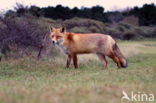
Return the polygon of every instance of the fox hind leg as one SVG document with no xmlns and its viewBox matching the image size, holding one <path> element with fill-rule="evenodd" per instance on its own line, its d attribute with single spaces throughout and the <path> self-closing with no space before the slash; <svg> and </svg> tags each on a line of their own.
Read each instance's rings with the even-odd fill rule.
<svg viewBox="0 0 156 103">
<path fill-rule="evenodd" d="M 74 54 L 73 57 L 73 63 L 75 68 L 78 68 L 78 59 L 76 54 Z"/>
</svg>

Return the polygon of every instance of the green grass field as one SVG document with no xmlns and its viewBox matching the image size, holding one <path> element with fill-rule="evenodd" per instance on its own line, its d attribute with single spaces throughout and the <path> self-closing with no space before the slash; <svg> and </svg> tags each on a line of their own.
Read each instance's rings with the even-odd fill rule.
<svg viewBox="0 0 156 103">
<path fill-rule="evenodd" d="M 129 95 L 132 91 L 137 92 L 148 93 L 152 93 L 156 96 L 156 41 L 152 40 L 153 41 L 120 41 L 119 45 L 123 53 L 127 57 L 130 66 L 126 69 L 118 69 L 115 64 L 110 59 L 109 67 L 108 69 L 104 69 L 101 63 L 95 55 L 82 55 L 78 58 L 80 59 L 79 64 L 79 69 L 74 69 L 72 65 L 70 69 L 65 69 L 65 57 L 61 56 L 50 62 L 45 60 L 40 61 L 36 61 L 29 58 L 15 60 L 1 61 L 0 64 L 0 103 L 126 103 L 126 100 L 122 101 L 121 102 L 122 92 L 124 89 Z M 155 98 L 155 103 L 156 103 L 156 97 Z M 143 103 L 148 103 L 146 102 L 140 102 Z"/>
</svg>

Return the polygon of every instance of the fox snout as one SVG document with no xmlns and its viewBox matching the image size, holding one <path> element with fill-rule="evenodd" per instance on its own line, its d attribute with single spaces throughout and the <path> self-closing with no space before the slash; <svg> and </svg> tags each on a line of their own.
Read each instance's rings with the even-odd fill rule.
<svg viewBox="0 0 156 103">
<path fill-rule="evenodd" d="M 53 40 L 52 41 L 53 44 L 57 44 L 57 41 Z"/>
<path fill-rule="evenodd" d="M 59 45 L 63 43 L 64 40 L 62 39 L 58 39 L 60 40 L 52 40 L 52 43 L 55 44 Z"/>
</svg>

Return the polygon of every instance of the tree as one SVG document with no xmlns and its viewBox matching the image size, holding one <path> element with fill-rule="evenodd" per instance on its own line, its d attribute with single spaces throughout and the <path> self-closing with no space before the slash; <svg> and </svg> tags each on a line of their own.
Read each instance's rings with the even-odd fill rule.
<svg viewBox="0 0 156 103">
<path fill-rule="evenodd" d="M 139 19 L 139 24 L 142 25 L 148 26 L 155 25 L 156 25 L 156 6 L 153 4 L 144 4 L 143 7 L 139 8 L 140 7 L 135 7 L 131 10 L 128 12 L 123 14 L 130 15 L 134 15 L 138 17 Z"/>
</svg>

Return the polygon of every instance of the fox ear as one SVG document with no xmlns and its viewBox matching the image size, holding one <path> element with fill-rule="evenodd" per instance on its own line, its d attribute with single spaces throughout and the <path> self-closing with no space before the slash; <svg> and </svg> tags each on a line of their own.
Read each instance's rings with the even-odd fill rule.
<svg viewBox="0 0 156 103">
<path fill-rule="evenodd" d="M 51 26 L 49 26 L 50 33 L 51 32 L 55 29 Z"/>
<path fill-rule="evenodd" d="M 64 27 L 63 27 L 60 29 L 61 33 L 62 33 L 66 32 L 66 28 Z"/>
</svg>

